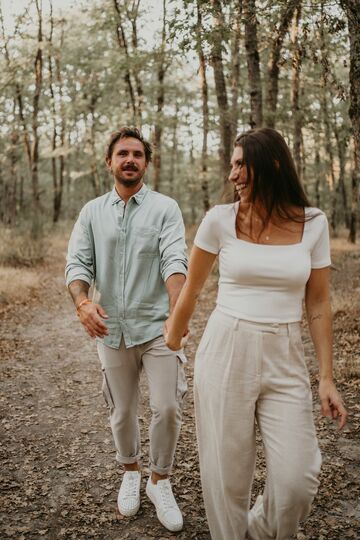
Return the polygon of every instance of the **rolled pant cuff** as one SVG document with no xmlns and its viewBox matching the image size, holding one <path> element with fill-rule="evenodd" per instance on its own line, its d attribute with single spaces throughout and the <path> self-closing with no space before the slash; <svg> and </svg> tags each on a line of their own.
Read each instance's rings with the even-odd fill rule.
<svg viewBox="0 0 360 540">
<path fill-rule="evenodd" d="M 136 463 L 140 461 L 140 454 L 136 456 L 127 457 L 119 455 L 117 452 L 116 456 L 116 460 L 121 464 L 132 464 Z"/>
<path fill-rule="evenodd" d="M 171 465 L 167 467 L 159 467 L 154 464 L 150 463 L 150 467 L 149 467 L 151 471 L 156 473 L 160 475 L 167 475 L 171 473 L 172 467 Z"/>
</svg>

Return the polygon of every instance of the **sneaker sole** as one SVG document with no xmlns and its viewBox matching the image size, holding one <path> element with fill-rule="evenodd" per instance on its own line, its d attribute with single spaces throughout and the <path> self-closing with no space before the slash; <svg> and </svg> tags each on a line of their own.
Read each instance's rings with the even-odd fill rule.
<svg viewBox="0 0 360 540">
<path fill-rule="evenodd" d="M 172 532 L 177 532 L 183 529 L 183 523 L 180 525 L 174 526 L 176 525 L 170 525 L 166 522 L 163 519 L 159 514 L 156 506 L 155 501 L 148 489 L 148 487 L 146 484 L 146 493 L 151 502 L 154 504 L 156 511 L 157 517 L 160 523 L 167 529 Z"/>
</svg>

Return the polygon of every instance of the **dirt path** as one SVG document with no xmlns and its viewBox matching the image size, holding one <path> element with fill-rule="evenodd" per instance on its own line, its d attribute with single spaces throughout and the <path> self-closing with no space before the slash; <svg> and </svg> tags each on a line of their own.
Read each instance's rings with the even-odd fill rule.
<svg viewBox="0 0 360 540">
<path fill-rule="evenodd" d="M 2 396 L 1 400 L 2 516 L 0 524 L 0 537 L 20 539 L 146 539 L 154 538 L 209 539 L 201 496 L 196 449 L 192 394 L 192 364 L 195 347 L 214 302 L 216 289 L 214 277 L 202 296 L 193 325 L 193 338 L 188 348 L 189 363 L 187 367 L 189 390 L 173 479 L 175 492 L 185 518 L 184 530 L 176 535 L 166 532 L 157 521 L 153 507 L 143 494 L 141 508 L 136 518 L 122 519 L 116 510 L 116 499 L 120 478 L 119 467 L 115 461 L 111 433 L 101 392 L 101 377 L 94 343 L 82 331 L 64 290 L 62 276 L 48 277 L 46 291 L 51 291 L 51 297 L 44 291 L 36 302 L 3 311 L 0 318 Z M 360 410 L 356 377 L 356 349 L 360 349 L 360 252 L 336 254 L 334 281 L 338 306 L 335 316 L 337 352 L 341 358 L 339 376 L 343 393 L 351 413 L 350 424 L 340 436 L 326 419 L 320 419 L 317 399 L 315 403 L 315 415 L 324 462 L 320 488 L 311 516 L 296 538 L 303 539 L 329 539 L 360 538 L 360 530 L 355 526 L 360 517 L 358 453 Z M 140 413 L 146 466 L 148 413 L 146 387 L 143 383 L 143 403 Z M 264 461 L 260 450 L 253 494 L 263 487 Z M 310 370 L 315 384 L 315 375 L 309 338 L 305 336 Z M 142 481 L 145 487 L 146 473 Z"/>
</svg>

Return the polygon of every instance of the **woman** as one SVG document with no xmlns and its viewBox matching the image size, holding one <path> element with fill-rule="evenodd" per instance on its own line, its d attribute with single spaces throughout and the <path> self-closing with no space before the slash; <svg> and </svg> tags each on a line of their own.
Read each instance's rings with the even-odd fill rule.
<svg viewBox="0 0 360 540">
<path fill-rule="evenodd" d="M 273 129 L 262 128 L 248 131 L 236 139 L 232 158 L 230 179 L 241 199 L 233 204 L 216 206 L 203 219 L 195 238 L 189 266 L 189 275 L 166 329 L 167 345 L 174 350 L 179 349 L 197 299 L 215 259 L 219 255 L 219 288 L 216 308 L 209 320 L 196 355 L 194 381 L 196 414 L 201 476 L 206 511 L 212 540 L 238 540 L 247 537 L 254 540 L 287 539 L 296 532 L 300 521 L 307 516 L 317 490 L 321 459 L 313 423 L 311 390 L 301 342 L 300 323 L 304 296 L 308 322 L 319 365 L 319 392 L 323 415 L 338 419 L 340 429 L 345 425 L 347 413 L 332 378 L 332 338 L 329 293 L 329 272 L 330 262 L 328 224 L 323 212 L 311 207 L 297 176 L 290 152 L 282 136 Z M 255 462 L 255 420 L 259 428 L 264 446 L 267 470 L 265 490 L 249 513 L 250 494 Z"/>
</svg>

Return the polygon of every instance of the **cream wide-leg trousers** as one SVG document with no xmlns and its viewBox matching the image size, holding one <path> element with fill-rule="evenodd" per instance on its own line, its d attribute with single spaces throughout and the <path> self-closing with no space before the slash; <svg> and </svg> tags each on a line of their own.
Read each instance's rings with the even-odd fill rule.
<svg viewBox="0 0 360 540">
<path fill-rule="evenodd" d="M 240 320 L 222 313 L 217 308 L 210 317 L 196 355 L 194 389 L 201 478 L 206 512 L 212 540 L 241 540 L 247 537 L 253 540 L 288 539 L 296 532 L 300 521 L 308 515 L 312 501 L 317 491 L 321 459 L 313 423 L 311 390 L 304 357 L 299 324 L 262 324 Z M 264 445 L 267 473 L 265 490 L 249 513 L 250 496 L 255 462 L 255 420 L 259 427 Z"/>
</svg>

